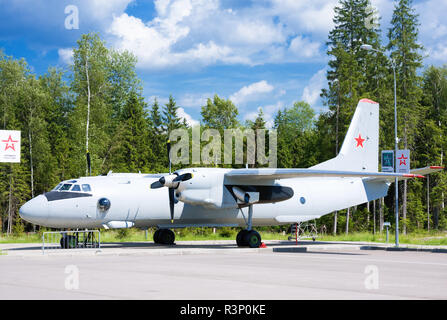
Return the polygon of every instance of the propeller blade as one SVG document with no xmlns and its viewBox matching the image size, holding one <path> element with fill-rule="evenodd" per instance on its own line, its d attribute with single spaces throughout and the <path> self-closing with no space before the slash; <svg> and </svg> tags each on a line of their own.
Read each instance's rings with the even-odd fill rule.
<svg viewBox="0 0 447 320">
<path fill-rule="evenodd" d="M 177 177 L 172 181 L 174 182 L 183 182 L 191 179 L 194 176 L 190 173 L 186 173 L 184 174 L 183 174 Z"/>
<path fill-rule="evenodd" d="M 170 150 L 171 148 L 170 141 L 169 139 L 167 142 L 167 151 L 168 155 L 169 167 L 169 172 L 171 175 L 171 165 Z"/>
<path fill-rule="evenodd" d="M 155 189 L 163 187 L 164 185 L 159 182 L 161 181 L 156 181 L 151 184 L 151 189 Z"/>
<path fill-rule="evenodd" d="M 174 193 L 175 192 L 173 188 L 170 188 L 168 189 L 169 193 L 169 201 L 170 211 L 171 223 L 173 223 L 174 219 L 174 206 L 175 202 Z"/>
</svg>

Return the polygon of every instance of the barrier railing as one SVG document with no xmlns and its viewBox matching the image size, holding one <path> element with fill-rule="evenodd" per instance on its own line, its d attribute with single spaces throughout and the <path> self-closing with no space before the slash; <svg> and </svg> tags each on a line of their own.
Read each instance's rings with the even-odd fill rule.
<svg viewBox="0 0 447 320">
<path fill-rule="evenodd" d="M 291 225 L 291 236 L 288 237 L 288 240 L 295 240 L 297 241 L 303 239 L 312 239 L 314 242 L 318 236 L 318 232 L 315 224 L 304 222 L 295 224 Z"/>
<path fill-rule="evenodd" d="M 44 255 L 46 250 L 62 250 L 85 249 L 100 249 L 101 247 L 100 230 L 77 230 L 75 231 L 60 231 L 44 232 L 42 235 L 42 252 Z"/>
</svg>

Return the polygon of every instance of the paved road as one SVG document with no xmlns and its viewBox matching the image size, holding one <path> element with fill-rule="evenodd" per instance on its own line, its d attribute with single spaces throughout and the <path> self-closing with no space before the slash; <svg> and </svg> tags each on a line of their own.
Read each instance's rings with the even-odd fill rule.
<svg viewBox="0 0 447 320">
<path fill-rule="evenodd" d="M 307 252 L 239 251 L 235 248 L 224 247 L 218 252 L 214 251 L 195 254 L 151 254 L 47 256 L 0 256 L 0 299 L 238 299 L 288 299 L 447 299 L 447 254 L 423 252 L 393 252 L 378 250 L 354 250 L 344 249 L 312 251 L 310 247 Z M 138 250 L 151 250 L 151 248 L 142 248 Z"/>
</svg>

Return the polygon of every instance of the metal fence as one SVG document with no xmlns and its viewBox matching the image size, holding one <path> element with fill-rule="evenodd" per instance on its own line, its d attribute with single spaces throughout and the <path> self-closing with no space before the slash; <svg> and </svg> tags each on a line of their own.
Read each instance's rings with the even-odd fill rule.
<svg viewBox="0 0 447 320">
<path fill-rule="evenodd" d="M 100 230 L 77 230 L 75 231 L 66 231 L 44 232 L 42 236 L 42 249 L 43 255 L 48 250 L 62 250 L 85 249 L 101 249 Z"/>
<path fill-rule="evenodd" d="M 315 224 L 307 222 L 300 222 L 302 223 L 298 223 L 291 226 L 291 236 L 288 237 L 288 240 L 295 240 L 297 241 L 303 239 L 312 239 L 314 242 L 318 236 L 318 232 Z"/>
</svg>

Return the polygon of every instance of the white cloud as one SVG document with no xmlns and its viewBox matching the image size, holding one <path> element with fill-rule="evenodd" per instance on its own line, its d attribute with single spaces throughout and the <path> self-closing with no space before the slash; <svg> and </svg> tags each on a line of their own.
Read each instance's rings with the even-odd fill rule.
<svg viewBox="0 0 447 320">
<path fill-rule="evenodd" d="M 183 119 L 185 119 L 187 123 L 190 127 L 195 127 L 193 126 L 199 125 L 199 121 L 195 120 L 187 113 L 185 111 L 182 107 L 179 107 L 177 110 L 177 115 L 183 122 Z"/>
<path fill-rule="evenodd" d="M 264 115 L 264 119 L 266 123 L 266 128 L 269 129 L 273 128 L 274 124 L 274 116 L 275 118 L 277 112 L 284 107 L 284 103 L 282 101 L 278 101 L 276 104 L 263 106 L 264 107 L 258 107 L 256 111 L 257 112 L 250 112 L 246 113 L 243 119 L 245 120 L 249 120 L 254 121 L 257 117 L 260 110 L 261 108 L 262 110 Z"/>
<path fill-rule="evenodd" d="M 302 100 L 303 100 L 308 103 L 312 106 L 314 107 L 318 100 L 319 100 L 321 91 L 324 87 L 326 84 L 326 68 L 320 70 L 315 74 L 314 74 L 310 80 L 308 85 L 303 89 Z"/>
<path fill-rule="evenodd" d="M 79 1 L 80 4 L 76 4 L 78 1 L 74 0 L 76 1 L 72 1 L 75 5 L 79 6 L 80 14 L 81 18 L 88 16 L 92 20 L 100 22 L 110 23 L 111 18 L 116 15 L 122 14 L 130 4 L 136 0 L 97 0 Z"/>
<path fill-rule="evenodd" d="M 274 87 L 264 80 L 257 82 L 242 88 L 237 92 L 230 96 L 230 100 L 236 105 L 240 105 L 245 103 L 249 101 L 254 101 L 259 100 L 262 96 L 264 94 L 272 92 L 274 89 Z"/>
<path fill-rule="evenodd" d="M 426 53 L 428 54 L 430 62 L 437 62 L 443 64 L 447 63 L 447 45 L 439 43 L 432 47 L 427 48 Z"/>
<path fill-rule="evenodd" d="M 292 29 L 296 31 L 300 31 L 303 33 L 315 33 L 325 38 L 326 38 L 329 31 L 333 26 L 334 8 L 337 4 L 339 0 L 309 0 L 305 1 L 303 0 L 299 1 L 295 0 L 270 0 L 272 7 L 272 13 L 276 14 L 285 23 Z"/>
<path fill-rule="evenodd" d="M 415 4 L 415 8 L 419 16 L 419 21 L 420 25 L 419 30 L 419 40 L 424 46 L 429 56 L 425 63 L 443 64 L 447 63 L 447 21 L 445 18 L 445 12 L 447 12 L 447 2 L 444 0 L 428 0 Z"/>
<path fill-rule="evenodd" d="M 215 95 L 210 93 L 200 94 L 189 93 L 184 95 L 179 99 L 179 105 L 183 107 L 190 108 L 199 108 L 206 105 L 208 97 L 209 98 L 211 98 Z"/>
<path fill-rule="evenodd" d="M 58 51 L 59 60 L 64 64 L 70 65 L 73 64 L 73 49 L 71 48 L 59 48 Z"/>
<path fill-rule="evenodd" d="M 289 7 L 275 0 L 271 0 L 276 10 L 272 12 L 270 3 L 256 3 L 249 7 L 232 10 L 222 8 L 220 0 L 156 0 L 155 5 L 155 17 L 149 21 L 145 21 L 125 13 L 115 16 L 107 31 L 114 46 L 119 49 L 126 49 L 134 53 L 138 59 L 138 66 L 147 69 L 156 69 L 170 67 L 191 68 L 219 64 L 234 64 L 255 65 L 267 63 L 277 63 L 301 61 L 317 57 L 321 59 L 319 54 L 320 42 L 312 41 L 300 34 L 302 30 L 288 26 L 281 19 L 288 20 L 290 15 Z M 320 8 L 312 5 L 312 12 L 317 13 Z M 293 39 L 289 47 L 288 40 Z"/>
<path fill-rule="evenodd" d="M 301 36 L 296 36 L 291 42 L 289 49 L 294 56 L 296 57 L 303 58 L 312 58 L 320 56 L 319 49 L 321 44 L 317 42 L 313 42 L 310 40 Z"/>
</svg>

